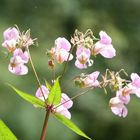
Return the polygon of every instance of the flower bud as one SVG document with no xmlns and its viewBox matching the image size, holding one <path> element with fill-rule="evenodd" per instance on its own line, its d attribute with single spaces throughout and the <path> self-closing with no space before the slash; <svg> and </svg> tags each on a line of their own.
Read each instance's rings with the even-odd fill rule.
<svg viewBox="0 0 140 140">
<path fill-rule="evenodd" d="M 53 61 L 54 60 L 49 60 L 48 62 L 48 66 L 52 69 L 53 69 L 55 65 Z"/>
<path fill-rule="evenodd" d="M 93 45 L 93 39 L 90 37 L 86 37 L 85 40 L 85 46 L 86 48 L 90 48 L 91 49 Z"/>
<path fill-rule="evenodd" d="M 76 86 L 80 88 L 83 88 L 84 86 L 85 85 L 83 80 L 79 78 L 76 78 L 74 81 Z"/>
</svg>

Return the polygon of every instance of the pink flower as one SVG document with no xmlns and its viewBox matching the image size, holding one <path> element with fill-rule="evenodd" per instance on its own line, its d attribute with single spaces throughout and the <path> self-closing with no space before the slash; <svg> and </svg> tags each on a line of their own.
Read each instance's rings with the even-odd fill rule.
<svg viewBox="0 0 140 140">
<path fill-rule="evenodd" d="M 29 59 L 29 55 L 27 51 L 24 51 L 23 53 L 22 49 L 19 48 L 15 50 L 13 54 L 14 58 L 16 56 L 18 56 L 22 59 L 24 63 L 28 63 Z"/>
<path fill-rule="evenodd" d="M 14 56 L 16 57 L 12 57 L 10 60 L 10 63 L 8 67 L 9 71 L 14 74 L 19 75 L 24 75 L 28 73 L 28 69 L 27 66 L 25 66 L 23 61 L 20 56 Z"/>
<path fill-rule="evenodd" d="M 113 97 L 112 99 L 111 97 L 109 104 L 113 113 L 116 115 L 118 115 L 120 117 L 126 117 L 128 113 L 128 111 L 124 104 L 123 103 L 120 99 L 119 97 Z"/>
<path fill-rule="evenodd" d="M 62 103 L 64 107 L 68 109 L 72 107 L 73 103 L 73 101 L 64 93 L 62 93 L 61 103 Z"/>
<path fill-rule="evenodd" d="M 49 94 L 49 90 L 45 87 L 47 86 L 42 85 L 40 90 L 40 88 L 37 89 L 35 96 L 41 100 L 44 101 L 44 98 L 45 96 L 45 99 L 47 99 Z M 42 92 L 41 90 L 42 88 Z M 44 94 L 44 96 L 43 98 L 43 96 Z M 42 93 L 43 91 L 43 94 Z"/>
<path fill-rule="evenodd" d="M 32 39 L 30 36 L 30 30 L 28 30 L 24 33 L 23 31 L 22 34 L 17 30 L 18 29 L 14 27 L 12 28 L 8 28 L 8 29 L 4 31 L 3 35 L 4 37 L 4 41 L 2 45 L 2 46 L 7 48 L 11 48 L 11 46 L 13 46 L 13 41 L 15 45 L 14 46 L 17 47 L 17 46 L 21 48 L 27 47 L 34 44 L 34 40 L 36 39 Z"/>
<path fill-rule="evenodd" d="M 82 69 L 87 68 L 87 67 L 92 65 L 93 63 L 91 59 L 90 60 L 90 56 L 91 54 L 90 49 L 83 47 L 78 47 L 76 53 L 76 58 L 77 60 L 75 62 L 75 66 L 80 69 Z"/>
<path fill-rule="evenodd" d="M 132 83 L 131 81 L 132 86 L 139 88 L 140 88 L 140 76 L 136 73 L 132 73 L 131 75 Z"/>
<path fill-rule="evenodd" d="M 24 75 L 28 73 L 28 69 L 27 66 L 24 65 L 24 63 L 27 63 L 29 59 L 29 56 L 27 52 L 25 50 L 24 52 L 19 48 L 20 49 L 15 49 L 13 53 L 13 57 L 10 59 L 10 63 L 8 67 L 9 71 L 14 74 L 19 75 Z"/>
<path fill-rule="evenodd" d="M 132 94 L 136 94 L 137 97 L 140 97 L 140 76 L 138 74 L 134 73 L 131 74 L 131 79 L 132 81 L 128 84 L 122 88 L 119 89 L 116 93 L 116 97 L 113 97 L 112 100 L 111 98 L 109 103 L 111 108 L 111 109 L 114 114 L 119 116 L 122 117 L 120 116 L 126 117 L 126 116 L 128 113 L 127 108 L 124 106 L 129 103 L 130 99 L 130 95 Z"/>
<path fill-rule="evenodd" d="M 29 47 L 28 46 L 33 44 L 34 43 L 30 36 L 30 30 L 27 30 L 24 35 L 24 32 L 20 33 L 20 32 L 17 28 L 13 27 L 14 28 L 9 28 L 6 30 L 5 30 L 3 34 L 4 38 L 4 42 L 2 44 L 3 47 L 7 48 L 8 52 L 12 53 L 12 58 L 10 59 L 10 63 L 8 67 L 9 71 L 13 73 L 13 74 L 20 75 L 24 75 L 28 73 L 28 67 L 23 64 L 28 63 L 29 59 L 29 55 L 28 52 L 27 52 L 25 47 Z"/>
<path fill-rule="evenodd" d="M 101 30 L 99 34 L 100 36 L 100 43 L 108 45 L 111 44 L 112 40 L 111 37 L 106 34 L 106 32 L 102 31 Z"/>
<path fill-rule="evenodd" d="M 55 59 L 57 62 L 58 63 L 63 63 L 63 62 L 68 60 L 69 61 L 73 59 L 73 55 L 66 51 L 67 50 L 61 49 L 55 49 L 55 54 L 54 55 Z M 68 56 L 70 55 L 70 57 Z M 68 58 L 69 57 L 69 60 Z"/>
<path fill-rule="evenodd" d="M 67 110 L 70 109 L 72 107 L 73 103 L 73 101 L 64 93 L 62 93 L 61 103 L 62 105 L 58 107 L 57 107 L 55 111 L 63 115 L 69 119 L 71 119 L 71 113 Z"/>
<path fill-rule="evenodd" d="M 12 28 L 8 28 L 8 29 L 4 31 L 3 35 L 4 37 L 4 41 L 7 40 L 9 40 L 14 39 L 15 41 L 19 38 L 19 34 L 18 30 L 14 27 Z"/>
<path fill-rule="evenodd" d="M 83 64 L 79 62 L 81 61 L 76 60 L 75 62 L 75 66 L 80 69 L 86 69 L 87 68 L 87 64 Z"/>
<path fill-rule="evenodd" d="M 63 37 L 58 37 L 55 41 L 55 47 L 58 49 L 63 49 L 67 51 L 68 53 L 70 51 L 71 45 L 68 40 Z"/>
<path fill-rule="evenodd" d="M 13 52 L 16 48 L 16 41 L 13 39 L 9 40 L 5 40 L 2 44 L 3 47 L 7 48 L 8 52 L 14 53 Z"/>
<path fill-rule="evenodd" d="M 90 74 L 83 80 L 85 87 L 98 87 L 100 85 L 98 80 L 97 79 L 99 75 L 100 72 L 98 71 L 96 71 Z"/>
<path fill-rule="evenodd" d="M 130 94 L 136 94 L 137 97 L 140 97 L 140 78 L 138 74 L 134 73 L 132 73 L 131 76 L 132 83 L 131 81 L 127 86 L 126 85 L 123 89 L 122 87 L 119 91 L 118 90 L 116 95 L 119 96 L 119 97 L 124 99 L 125 101 L 126 99 L 126 102 L 129 102 L 130 98 Z M 128 103 L 124 103 L 126 104 Z"/>
<path fill-rule="evenodd" d="M 53 105 L 52 112 L 56 113 L 55 112 L 62 114 L 60 115 L 63 115 L 69 119 L 71 119 L 71 114 L 68 109 L 70 109 L 72 107 L 73 103 L 73 101 L 64 93 L 62 93 L 61 97 L 61 101 L 59 105 L 58 106 L 58 107 L 54 106 Z M 43 95 L 42 94 L 42 93 L 39 87 L 37 90 L 35 96 L 41 100 L 44 101 L 44 98 L 45 96 L 45 99 L 47 99 L 49 94 L 49 90 L 43 85 L 41 86 L 43 93 Z M 44 97 L 43 96 L 44 95 Z"/>
<path fill-rule="evenodd" d="M 130 100 L 130 94 L 132 93 L 132 89 L 126 86 L 123 88 L 122 88 L 116 92 L 116 96 L 123 102 L 121 103 L 128 104 Z"/>
<path fill-rule="evenodd" d="M 90 50 L 86 48 L 82 47 L 78 47 L 76 52 L 76 56 L 78 57 L 76 57 L 81 64 L 83 64 L 87 63 L 88 59 L 89 61 L 90 55 Z"/>
<path fill-rule="evenodd" d="M 60 106 L 54 110 L 56 112 L 61 114 L 62 115 L 63 115 L 69 119 L 71 119 L 71 114 L 68 110 L 67 108 L 66 108 L 62 105 Z"/>
<path fill-rule="evenodd" d="M 55 47 L 51 48 L 50 52 L 49 50 L 48 53 L 48 54 L 51 58 L 52 59 L 56 60 L 58 64 L 59 63 L 63 63 L 63 62 L 68 60 L 69 61 L 73 59 L 73 55 L 69 53 L 71 46 L 71 45 L 68 40 L 66 40 L 63 36 L 62 38 L 60 37 L 56 39 L 55 42 Z"/>
<path fill-rule="evenodd" d="M 111 40 L 110 36 L 107 35 L 106 32 L 102 31 L 101 30 L 99 34 L 100 36 L 100 40 L 96 43 L 94 48 L 93 49 L 93 54 L 96 55 L 100 53 L 101 55 L 107 58 L 113 58 L 116 54 L 116 50 L 114 49 L 112 43 L 111 45 L 112 41 L 112 38 Z"/>
<path fill-rule="evenodd" d="M 113 113 L 116 115 L 118 115 L 119 117 L 123 116 L 121 117 L 126 117 L 128 113 L 128 111 L 125 105 L 129 103 L 130 101 L 130 94 L 132 93 L 132 89 L 127 86 L 124 87 L 120 89 L 116 92 L 116 97 L 111 98 L 109 104 Z"/>
<path fill-rule="evenodd" d="M 129 88 L 131 88 L 133 94 L 137 95 L 136 96 L 140 98 L 140 76 L 137 74 L 136 73 L 132 73 L 131 76 L 131 80 L 133 81 L 129 84 L 128 85 Z"/>
</svg>

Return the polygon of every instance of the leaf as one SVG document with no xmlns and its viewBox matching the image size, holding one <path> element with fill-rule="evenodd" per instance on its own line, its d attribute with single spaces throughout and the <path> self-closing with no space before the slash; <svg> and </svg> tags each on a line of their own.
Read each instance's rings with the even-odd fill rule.
<svg viewBox="0 0 140 140">
<path fill-rule="evenodd" d="M 2 120 L 0 118 L 0 140 L 17 140 L 16 136 L 12 133 L 10 129 L 6 126 Z"/>
<path fill-rule="evenodd" d="M 81 128 L 79 128 L 70 120 L 64 116 L 57 113 L 55 113 L 54 116 L 61 122 L 70 129 L 79 135 L 86 138 L 90 140 L 93 140 L 87 136 L 84 132 L 79 129 Z"/>
<path fill-rule="evenodd" d="M 34 105 L 38 107 L 44 108 L 45 107 L 45 103 L 39 99 L 34 96 L 33 96 L 29 94 L 19 90 L 14 87 L 15 86 L 10 85 L 11 88 L 21 97 L 25 100 Z"/>
<path fill-rule="evenodd" d="M 52 88 L 50 84 L 45 80 L 45 83 L 48 90 L 52 90 L 50 89 Z"/>
<path fill-rule="evenodd" d="M 50 91 L 48 98 L 48 100 L 47 100 L 49 104 L 56 105 L 58 105 L 60 103 L 61 99 L 61 90 L 59 82 L 59 78 L 61 77 L 58 77 L 55 82 Z"/>
</svg>

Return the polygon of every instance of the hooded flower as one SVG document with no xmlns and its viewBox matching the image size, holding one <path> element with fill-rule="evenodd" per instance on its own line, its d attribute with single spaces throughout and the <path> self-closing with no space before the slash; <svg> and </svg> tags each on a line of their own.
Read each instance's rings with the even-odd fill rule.
<svg viewBox="0 0 140 140">
<path fill-rule="evenodd" d="M 67 41 L 64 37 L 60 37 L 55 40 L 55 46 L 53 48 L 52 47 L 50 51 L 48 51 L 48 55 L 52 58 L 51 59 L 58 61 L 56 62 L 61 64 L 62 62 L 63 64 L 63 62 L 68 60 L 69 61 L 73 59 L 73 55 L 69 53 L 70 49 L 71 49 L 71 45 L 68 40 Z"/>
<path fill-rule="evenodd" d="M 49 95 L 49 90 L 46 88 L 46 86 L 42 85 L 40 88 L 38 88 L 35 95 L 36 97 L 39 98 L 40 100 L 42 100 L 42 101 L 46 101 L 44 100 L 44 97 L 45 97 L 46 100 L 48 98 L 48 95 Z M 43 90 L 41 91 L 41 89 Z M 43 96 L 44 95 L 44 97 Z M 42 93 L 43 92 L 43 93 Z"/>
<path fill-rule="evenodd" d="M 20 58 L 22 59 L 24 63 L 28 63 L 29 59 L 29 55 L 27 51 L 24 51 L 23 53 L 22 49 L 19 48 L 15 50 L 13 54 L 14 58 L 16 56 L 22 57 Z"/>
<path fill-rule="evenodd" d="M 63 115 L 69 119 L 71 119 L 71 113 L 67 110 L 70 109 L 72 107 L 73 103 L 73 101 L 64 93 L 62 93 L 61 102 L 62 105 L 57 107 L 55 110 L 55 112 L 57 112 Z"/>
<path fill-rule="evenodd" d="M 8 28 L 8 29 L 4 31 L 3 35 L 4 39 L 4 42 L 2 44 L 3 47 L 7 48 L 8 52 L 13 52 L 16 48 L 17 41 L 19 38 L 19 34 L 18 30 L 14 27 L 12 28 Z"/>
<path fill-rule="evenodd" d="M 28 67 L 23 64 L 28 63 L 29 59 L 29 55 L 28 55 L 27 51 L 24 51 L 24 52 L 19 48 L 17 49 L 15 49 L 13 53 L 13 57 L 11 57 L 9 66 L 8 67 L 9 71 L 14 74 L 17 75 L 24 75 L 28 73 Z"/>
<path fill-rule="evenodd" d="M 112 99 L 111 97 L 109 104 L 113 113 L 116 115 L 118 115 L 120 117 L 126 117 L 128 113 L 128 111 L 123 102 L 122 103 L 122 99 L 121 101 L 119 97 L 113 97 Z"/>
<path fill-rule="evenodd" d="M 116 92 L 116 97 L 111 98 L 109 104 L 113 113 L 116 115 L 121 116 L 119 117 L 123 116 L 121 117 L 126 117 L 128 113 L 128 111 L 125 105 L 127 105 L 130 101 L 130 94 L 132 93 L 132 89 L 131 89 L 127 86 L 124 87 L 120 89 Z"/>
<path fill-rule="evenodd" d="M 107 35 L 106 32 L 102 31 L 101 30 L 99 34 L 100 36 L 100 40 L 97 42 L 96 43 L 93 49 L 93 52 L 91 52 L 95 55 L 99 54 L 100 53 L 103 57 L 108 58 L 112 58 L 116 55 L 116 51 L 113 47 L 112 42 L 112 38 L 111 40 L 110 36 Z"/>
<path fill-rule="evenodd" d="M 85 86 L 86 87 L 98 87 L 100 85 L 98 80 L 97 79 L 99 75 L 100 72 L 98 71 L 96 71 L 88 75 L 87 76 L 83 81 Z"/>
<path fill-rule="evenodd" d="M 140 88 L 140 77 L 137 73 L 132 73 L 131 76 L 132 83 L 131 81 L 132 86 L 134 86 L 138 88 Z"/>
<path fill-rule="evenodd" d="M 13 53 L 16 48 L 16 42 L 17 44 L 16 40 L 12 39 L 10 40 L 5 40 L 2 44 L 3 47 L 7 48 L 8 52 Z"/>
<path fill-rule="evenodd" d="M 130 95 L 132 91 L 129 87 L 125 86 L 126 87 L 122 88 L 116 92 L 116 96 L 125 104 L 128 104 L 130 100 Z"/>
<path fill-rule="evenodd" d="M 84 69 L 87 68 L 87 67 L 92 65 L 93 63 L 91 59 L 90 60 L 90 56 L 91 54 L 90 49 L 83 47 L 78 47 L 76 53 L 76 57 L 75 66 L 80 69 Z"/>
<path fill-rule="evenodd" d="M 14 74 L 17 75 L 24 75 L 28 73 L 28 69 L 27 66 L 24 65 L 24 61 L 22 60 L 20 56 L 16 56 L 14 57 L 13 57 L 10 59 L 10 63 L 8 67 L 9 71 Z"/>
<path fill-rule="evenodd" d="M 73 57 L 71 53 L 70 56 L 71 57 L 69 57 L 69 52 L 65 51 L 67 50 L 61 49 L 56 49 L 55 52 L 55 60 L 59 63 L 63 63 L 63 62 L 68 60 L 69 62 L 71 60 L 72 60 Z M 68 59 L 68 56 L 69 58 L 69 60 Z"/>
<path fill-rule="evenodd" d="M 58 37 L 55 41 L 55 48 L 59 49 L 63 49 L 68 52 L 70 51 L 71 47 L 71 45 L 68 40 L 63 37 Z"/>
<path fill-rule="evenodd" d="M 132 90 L 132 93 L 136 95 L 136 96 L 140 98 L 140 77 L 137 73 L 133 73 L 132 72 L 131 77 L 132 82 L 129 84 L 128 83 L 128 87 Z"/>
<path fill-rule="evenodd" d="M 9 40 L 10 40 L 14 39 L 15 41 L 19 38 L 19 34 L 18 30 L 14 27 L 12 28 L 8 28 L 8 29 L 4 31 L 3 35 L 4 37 L 4 41 Z"/>
</svg>

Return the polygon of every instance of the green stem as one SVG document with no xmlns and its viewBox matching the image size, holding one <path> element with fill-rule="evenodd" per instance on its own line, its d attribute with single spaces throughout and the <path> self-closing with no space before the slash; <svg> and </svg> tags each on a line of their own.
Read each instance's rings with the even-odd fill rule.
<svg viewBox="0 0 140 140">
<path fill-rule="evenodd" d="M 71 98 L 71 100 L 73 100 L 83 95 L 91 90 L 92 89 L 89 89 L 85 91 L 76 95 Z"/>
<path fill-rule="evenodd" d="M 55 69 L 53 69 L 52 72 L 52 82 L 54 85 L 55 75 Z"/>
<path fill-rule="evenodd" d="M 64 75 L 66 71 L 67 66 L 69 61 L 70 56 L 73 50 L 74 46 L 72 46 L 69 53 L 67 60 L 64 66 L 64 68 L 62 72 L 60 82 L 61 82 Z"/>
<path fill-rule="evenodd" d="M 47 113 L 46 111 L 46 114 L 43 127 L 42 130 L 40 138 L 40 140 L 45 140 L 46 135 L 46 131 L 48 126 L 49 114 L 50 116 L 51 109 L 48 109 Z"/>
<path fill-rule="evenodd" d="M 45 97 L 43 91 L 41 87 L 41 83 L 38 76 L 33 63 L 29 49 L 28 47 L 27 51 L 28 50 L 29 57 L 32 68 L 34 73 L 39 87 L 41 92 L 44 99 L 45 102 Z"/>
<path fill-rule="evenodd" d="M 91 90 L 93 88 L 91 88 L 87 90 L 82 92 L 83 93 L 80 93 L 70 98 L 70 100 L 68 100 L 63 103 L 62 103 L 52 109 L 55 109 L 64 104 L 70 101 L 71 100 L 73 100 L 83 95 Z"/>
</svg>

